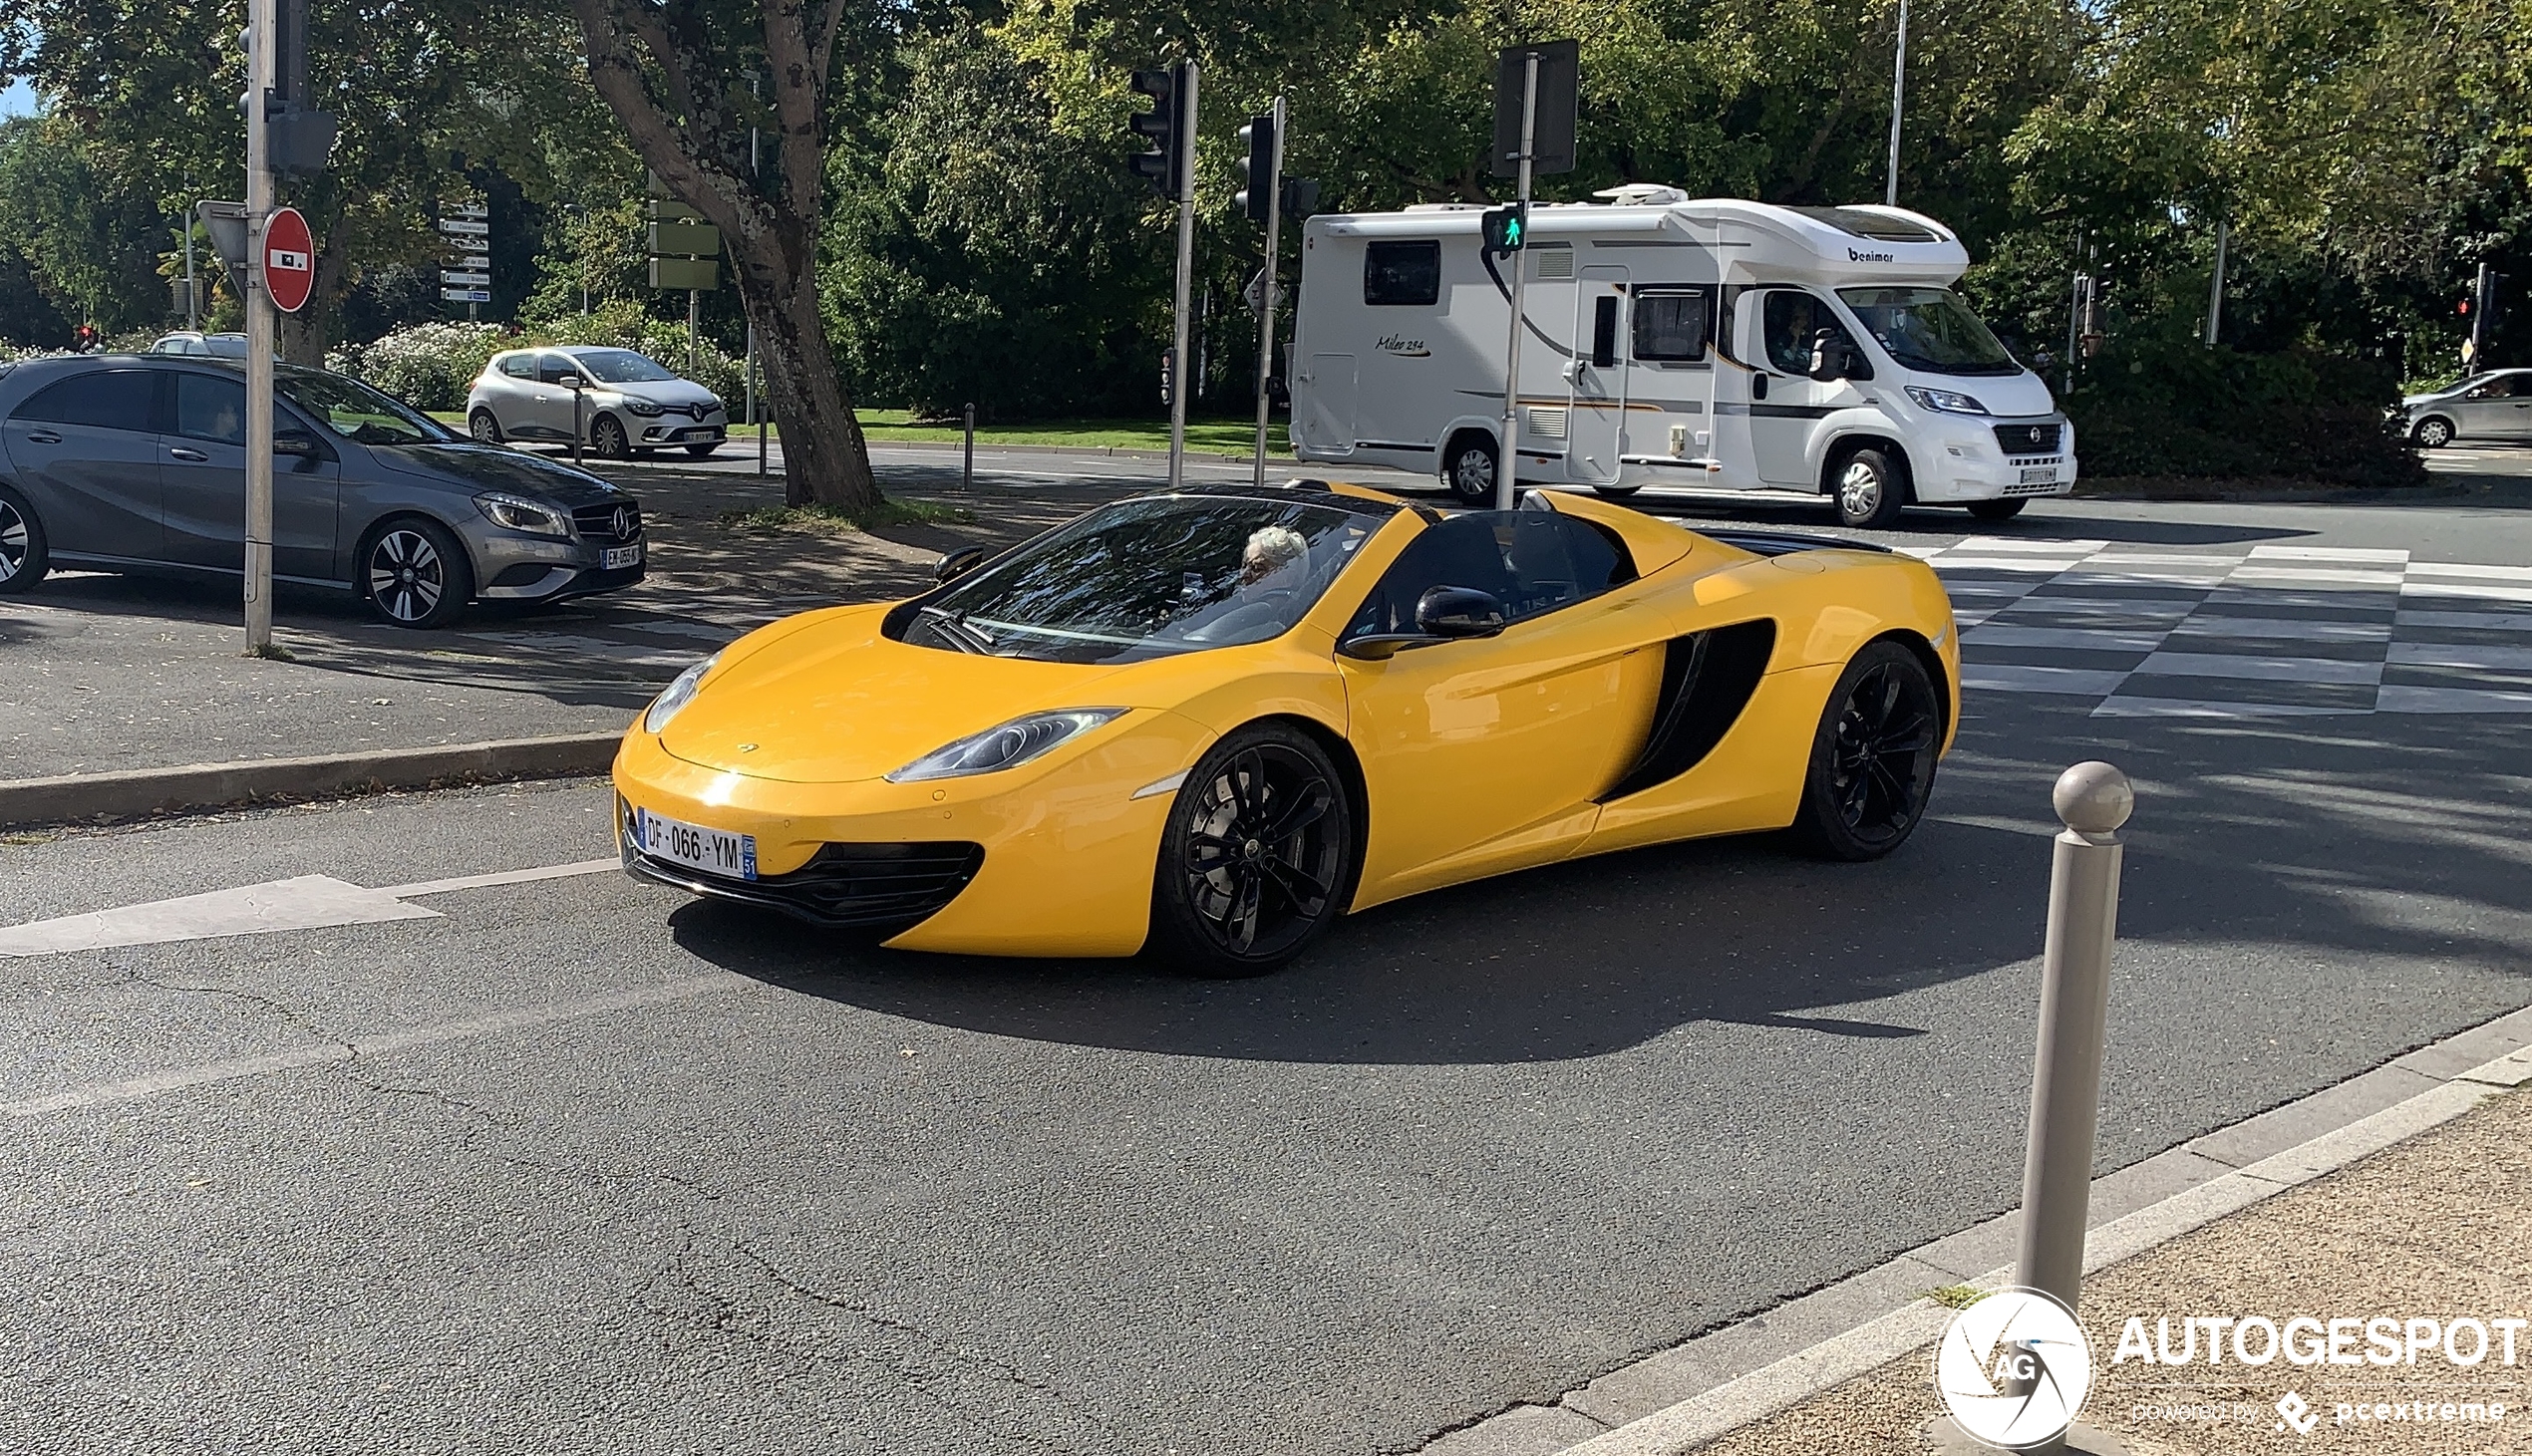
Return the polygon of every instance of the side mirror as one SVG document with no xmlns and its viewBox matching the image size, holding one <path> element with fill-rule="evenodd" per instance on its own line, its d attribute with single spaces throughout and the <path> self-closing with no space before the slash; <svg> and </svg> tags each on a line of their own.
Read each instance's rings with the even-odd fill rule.
<svg viewBox="0 0 2532 1456">
<path fill-rule="evenodd" d="M 936 582 L 947 583 L 968 574 L 984 563 L 988 555 L 981 547 L 969 546 L 952 551 L 942 556 L 936 564 L 933 572 Z"/>
<path fill-rule="evenodd" d="M 1438 586 L 1427 589 L 1419 600 L 1416 617 L 1419 631 L 1439 639 L 1483 638 L 1500 634 L 1505 628 L 1505 612 L 1500 600 L 1488 592 L 1464 587 Z"/>
<path fill-rule="evenodd" d="M 577 391 L 585 388 L 585 382 L 579 374 L 566 373 L 556 381 L 558 385 L 569 390 Z"/>
<path fill-rule="evenodd" d="M 1816 382 L 1830 382 L 1848 377 L 1852 368 L 1848 351 L 1831 330 L 1821 329 L 1816 332 L 1812 345 L 1807 374 Z"/>
<path fill-rule="evenodd" d="M 317 457 L 320 452 L 318 441 L 304 430 L 287 429 L 275 432 L 273 442 L 273 451 L 276 456 Z"/>
</svg>

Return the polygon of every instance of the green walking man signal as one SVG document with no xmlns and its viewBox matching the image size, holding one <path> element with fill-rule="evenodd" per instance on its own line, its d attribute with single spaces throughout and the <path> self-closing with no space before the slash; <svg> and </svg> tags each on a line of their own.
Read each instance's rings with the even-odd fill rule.
<svg viewBox="0 0 2532 1456">
<path fill-rule="evenodd" d="M 1489 256 L 1507 256 L 1524 249 L 1526 240 L 1526 203 L 1485 210 L 1481 220 L 1483 247 Z"/>
</svg>

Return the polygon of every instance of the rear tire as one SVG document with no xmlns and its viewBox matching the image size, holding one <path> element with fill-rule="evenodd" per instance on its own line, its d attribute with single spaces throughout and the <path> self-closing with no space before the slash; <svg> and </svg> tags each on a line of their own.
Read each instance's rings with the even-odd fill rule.
<svg viewBox="0 0 2532 1456">
<path fill-rule="evenodd" d="M 477 409 L 469 416 L 470 435 L 476 442 L 491 445 L 504 443 L 504 437 L 493 414 L 487 409 Z"/>
<path fill-rule="evenodd" d="M 399 627 L 425 630 L 444 628 L 455 622 L 473 598 L 474 582 L 471 563 L 459 538 L 441 523 L 418 517 L 403 517 L 382 525 L 363 547 L 360 569 L 364 595 L 381 621 Z"/>
<path fill-rule="evenodd" d="M 1830 486 L 1840 523 L 1854 529 L 1888 529 L 1896 524 L 1909 496 L 1905 473 L 1886 451 L 1872 445 L 1850 451 L 1832 466 Z"/>
<path fill-rule="evenodd" d="M 1969 514 L 1975 518 L 1983 521 L 2000 522 L 2012 519 L 2022 513 L 2028 503 L 2025 498 L 2001 498 L 1971 502 L 1968 507 Z"/>
<path fill-rule="evenodd" d="M 1198 977 L 1229 979 L 1263 975 L 1294 959 L 1344 912 L 1356 848 L 1351 802 L 1339 769 L 1316 740 L 1291 727 L 1259 723 L 1227 734 L 1189 773 L 1173 799 L 1155 871 L 1149 950 L 1174 966 Z"/>
<path fill-rule="evenodd" d="M 1802 796 L 1790 834 L 1796 847 L 1812 857 L 1849 862 L 1881 858 L 1905 843 L 1921 820 L 1932 786 L 1942 739 L 1944 704 L 1917 654 L 1887 640 L 1869 644 L 1849 662 L 1828 698 L 1807 762 Z"/>
<path fill-rule="evenodd" d="M 1491 437 L 1474 432 L 1468 432 L 1453 437 L 1446 448 L 1440 472 L 1442 483 L 1460 503 L 1471 508 L 1490 508 L 1495 502 L 1498 461 Z"/>
<path fill-rule="evenodd" d="M 42 523 L 28 500 L 14 488 L 0 484 L 0 594 L 15 594 L 33 590 L 49 571 L 49 545 Z"/>
</svg>

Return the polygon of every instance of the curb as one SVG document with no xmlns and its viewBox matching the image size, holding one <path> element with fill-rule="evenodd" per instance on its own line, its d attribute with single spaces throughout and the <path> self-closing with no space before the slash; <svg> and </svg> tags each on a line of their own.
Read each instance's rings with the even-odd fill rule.
<svg viewBox="0 0 2532 1456">
<path fill-rule="evenodd" d="M 455 780 L 554 777 L 603 773 L 610 767 L 623 735 L 618 731 L 525 738 L 0 781 L 0 828 L 131 817 L 272 800 L 293 800 L 429 786 Z"/>
<path fill-rule="evenodd" d="M 1437 1437 L 1423 1449 L 1425 1456 L 1520 1452 L 1527 1456 L 1678 1456 L 1810 1399 L 1938 1338 L 1955 1311 L 1923 1296 L 1947 1284 L 1993 1289 L 2010 1281 L 2021 1216 L 2017 1208 L 1844 1280 L 1639 1359 L 1566 1393 L 1553 1405 L 1522 1404 Z M 2089 1275 L 2449 1121 L 2503 1089 L 2532 1085 L 2532 1007 L 2501 1016 L 2292 1102 L 2208 1133 L 2094 1182 L 2084 1269 Z"/>
</svg>

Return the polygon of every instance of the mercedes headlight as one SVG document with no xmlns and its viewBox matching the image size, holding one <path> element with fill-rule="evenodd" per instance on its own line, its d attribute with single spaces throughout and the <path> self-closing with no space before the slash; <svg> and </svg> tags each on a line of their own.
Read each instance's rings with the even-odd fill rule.
<svg viewBox="0 0 2532 1456">
<path fill-rule="evenodd" d="M 717 653 L 701 660 L 683 671 L 653 702 L 642 719 L 643 731 L 654 734 L 661 732 L 673 718 L 695 698 L 701 682 L 717 662 Z"/>
<path fill-rule="evenodd" d="M 1923 408 L 1936 412 L 1969 415 L 1988 415 L 1988 409 L 1973 396 L 1952 391 L 1908 386 L 1904 389 L 1908 396 Z"/>
<path fill-rule="evenodd" d="M 525 497 L 498 492 L 488 492 L 475 496 L 475 502 L 485 517 L 503 528 L 535 534 L 565 536 L 571 532 L 568 518 L 556 508 Z"/>
<path fill-rule="evenodd" d="M 1011 768 L 1035 759 L 1070 738 L 1121 717 L 1127 710 L 1118 707 L 1048 712 L 1026 716 L 944 745 L 883 776 L 890 782 L 909 782 L 976 775 Z"/>
</svg>

